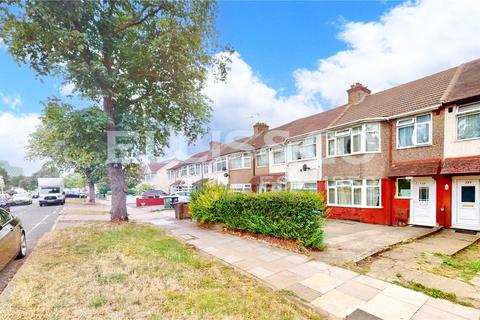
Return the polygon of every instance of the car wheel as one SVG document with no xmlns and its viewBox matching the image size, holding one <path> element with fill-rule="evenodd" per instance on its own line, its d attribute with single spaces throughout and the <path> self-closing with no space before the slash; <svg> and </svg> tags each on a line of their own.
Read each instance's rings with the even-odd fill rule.
<svg viewBox="0 0 480 320">
<path fill-rule="evenodd" d="M 16 259 L 20 259 L 24 258 L 27 254 L 27 245 L 25 233 L 22 231 L 21 239 L 20 244 L 19 250 L 17 255 Z"/>
<path fill-rule="evenodd" d="M 43 203 L 39 203 L 39 206 L 42 207 L 43 207 Z"/>
</svg>

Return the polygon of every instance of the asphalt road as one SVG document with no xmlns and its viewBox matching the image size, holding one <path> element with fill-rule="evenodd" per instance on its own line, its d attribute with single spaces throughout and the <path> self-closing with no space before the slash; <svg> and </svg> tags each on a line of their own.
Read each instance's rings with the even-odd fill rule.
<svg viewBox="0 0 480 320">
<path fill-rule="evenodd" d="M 11 207 L 11 213 L 15 216 L 19 217 L 26 232 L 27 242 L 27 254 L 31 253 L 34 249 L 38 241 L 46 232 L 50 231 L 59 214 L 63 207 L 64 206 L 48 206 L 40 207 L 37 200 L 34 200 L 32 205 Z M 9 263 L 4 269 L 0 271 L 0 292 L 2 291 L 14 275 L 25 259 L 20 260 L 15 260 Z"/>
</svg>

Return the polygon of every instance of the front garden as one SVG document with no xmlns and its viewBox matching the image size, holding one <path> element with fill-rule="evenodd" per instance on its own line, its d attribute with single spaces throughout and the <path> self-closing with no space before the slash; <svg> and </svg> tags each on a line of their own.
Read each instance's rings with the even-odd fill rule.
<svg viewBox="0 0 480 320">
<path fill-rule="evenodd" d="M 326 208 L 321 194 L 310 192 L 298 192 L 280 191 L 256 194 L 252 193 L 235 193 L 220 185 L 210 184 L 203 187 L 201 191 L 194 193 L 190 205 L 193 217 L 201 223 L 221 223 L 231 230 L 248 232 L 254 234 L 259 234 L 292 241 L 302 248 L 322 249 L 324 245 L 324 233 L 322 228 L 325 222 Z"/>
</svg>

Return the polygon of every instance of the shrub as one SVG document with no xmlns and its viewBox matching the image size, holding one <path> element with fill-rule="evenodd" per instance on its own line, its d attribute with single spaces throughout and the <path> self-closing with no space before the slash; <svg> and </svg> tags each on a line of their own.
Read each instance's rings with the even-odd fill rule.
<svg viewBox="0 0 480 320">
<path fill-rule="evenodd" d="M 229 191 L 224 187 L 208 186 L 193 196 L 190 206 L 194 218 L 201 222 L 221 222 L 231 229 L 263 234 L 279 238 L 289 239 L 304 247 L 315 248 L 322 248 L 324 235 L 322 228 L 326 211 L 323 198 L 319 193 L 280 191 L 257 194 L 247 193 L 234 193 Z"/>
</svg>

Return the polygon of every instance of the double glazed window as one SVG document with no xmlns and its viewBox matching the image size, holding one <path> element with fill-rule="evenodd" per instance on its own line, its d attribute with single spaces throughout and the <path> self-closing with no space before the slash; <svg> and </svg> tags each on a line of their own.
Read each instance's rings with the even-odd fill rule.
<svg viewBox="0 0 480 320">
<path fill-rule="evenodd" d="M 402 119 L 397 121 L 397 148 L 404 148 L 422 145 L 431 144 L 432 114 L 426 114 L 424 115 L 420 115 L 415 117 Z"/>
<path fill-rule="evenodd" d="M 277 148 L 272 151 L 273 155 L 273 164 L 284 164 L 285 162 L 285 155 L 284 148 L 282 147 L 278 148 Z"/>
<path fill-rule="evenodd" d="M 459 107 L 457 113 L 457 139 L 460 140 L 465 139 L 480 138 L 480 104 L 475 104 L 471 105 L 463 106 Z"/>
<path fill-rule="evenodd" d="M 256 162 L 256 166 L 258 167 L 262 167 L 267 165 L 268 163 L 268 155 L 266 151 L 261 151 L 257 153 L 256 152 L 255 158 Z"/>
<path fill-rule="evenodd" d="M 374 180 L 364 179 L 362 180 L 344 180 L 328 181 L 328 189 L 327 196 L 328 204 L 342 206 L 367 207 L 381 207 L 380 196 L 380 180 Z"/>
<path fill-rule="evenodd" d="M 328 156 L 339 156 L 359 153 L 374 152 L 380 151 L 380 147 L 379 124 L 365 124 L 363 125 L 334 132 L 330 132 L 327 134 L 328 140 Z"/>
<path fill-rule="evenodd" d="M 315 182 L 307 183 L 295 183 L 295 182 L 291 184 L 291 190 L 295 192 L 302 191 L 309 191 L 316 192 L 317 190 L 317 185 Z"/>
<path fill-rule="evenodd" d="M 224 158 L 217 158 L 214 163 L 214 171 L 217 172 L 222 172 L 227 170 L 227 165 L 226 158 L 222 157 Z"/>
<path fill-rule="evenodd" d="M 229 157 L 229 169 L 233 170 L 238 169 L 250 168 L 251 166 L 251 158 L 250 154 L 246 153 L 242 153 L 244 154 L 234 155 Z"/>
<path fill-rule="evenodd" d="M 230 189 L 234 192 L 251 192 L 251 184 L 231 184 L 230 187 Z"/>
<path fill-rule="evenodd" d="M 181 177 L 184 177 L 188 175 L 187 166 L 185 166 L 181 168 Z"/>
<path fill-rule="evenodd" d="M 204 163 L 203 166 L 203 174 L 206 175 L 208 174 L 209 170 L 209 165 L 208 163 Z"/>
<path fill-rule="evenodd" d="M 294 142 L 290 145 L 291 149 L 291 159 L 292 161 L 299 160 L 311 159 L 316 158 L 316 138 L 314 137 L 310 137 L 312 138 L 307 138 L 299 142 Z"/>
</svg>

